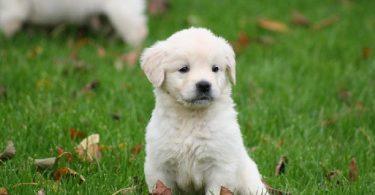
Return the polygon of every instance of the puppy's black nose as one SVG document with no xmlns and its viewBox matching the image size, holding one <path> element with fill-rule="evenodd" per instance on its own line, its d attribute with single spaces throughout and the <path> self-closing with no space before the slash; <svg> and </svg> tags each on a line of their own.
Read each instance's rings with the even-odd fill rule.
<svg viewBox="0 0 375 195">
<path fill-rule="evenodd" d="M 204 93 L 210 92 L 211 86 L 211 84 L 209 82 L 205 81 L 201 81 L 197 83 L 196 82 L 196 87 L 199 92 Z"/>
</svg>

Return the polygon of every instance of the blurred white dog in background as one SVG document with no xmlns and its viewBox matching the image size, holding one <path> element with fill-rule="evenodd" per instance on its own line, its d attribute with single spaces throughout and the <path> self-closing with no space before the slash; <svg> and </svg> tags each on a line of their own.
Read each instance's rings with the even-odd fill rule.
<svg viewBox="0 0 375 195">
<path fill-rule="evenodd" d="M 223 38 L 216 36 L 208 30 L 200 28 L 191 28 L 176 33 L 164 41 L 160 41 L 143 52 L 141 59 L 141 66 L 148 78 L 155 87 L 154 91 L 156 98 L 155 108 L 147 128 L 146 139 L 146 146 L 145 177 L 150 193 L 159 179 L 162 182 L 174 192 L 197 194 L 205 193 L 218 195 L 222 185 L 236 194 L 248 195 L 253 194 L 267 194 L 265 186 L 261 180 L 261 176 L 255 163 L 249 156 L 245 148 L 237 119 L 237 113 L 234 108 L 235 105 L 231 97 L 231 83 L 235 84 L 235 55 L 233 49 Z"/>
<path fill-rule="evenodd" d="M 62 23 L 70 23 L 81 24 L 87 21 L 91 16 L 102 14 L 108 17 L 115 29 L 124 41 L 135 47 L 140 45 L 148 34 L 147 21 L 145 13 L 146 0 L 0 0 L 0 27 L 6 36 L 11 36 L 20 29 L 24 22 L 28 22 L 36 24 L 46 24 L 48 25 Z"/>
</svg>

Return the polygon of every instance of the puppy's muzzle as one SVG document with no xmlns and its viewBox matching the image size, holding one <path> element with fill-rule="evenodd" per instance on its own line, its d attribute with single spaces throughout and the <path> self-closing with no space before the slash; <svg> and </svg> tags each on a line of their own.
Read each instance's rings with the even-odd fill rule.
<svg viewBox="0 0 375 195">
<path fill-rule="evenodd" d="M 211 83 L 207 82 L 209 81 L 200 81 L 197 83 L 196 84 L 196 97 L 190 101 L 191 103 L 198 104 L 205 104 L 210 102 L 214 99 L 213 98 L 211 94 Z"/>
</svg>

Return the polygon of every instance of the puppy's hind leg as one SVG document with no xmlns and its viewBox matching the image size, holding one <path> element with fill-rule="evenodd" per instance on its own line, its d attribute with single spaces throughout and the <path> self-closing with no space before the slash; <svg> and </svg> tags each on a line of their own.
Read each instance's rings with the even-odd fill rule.
<svg viewBox="0 0 375 195">
<path fill-rule="evenodd" d="M 21 28 L 23 23 L 27 16 L 29 11 L 29 3 L 25 1 L 21 0 L 0 0 L 0 27 L 3 32 L 5 36 L 10 37 L 14 34 Z"/>
<path fill-rule="evenodd" d="M 129 0 L 125 1 L 121 0 L 113 0 L 107 1 L 104 8 L 104 12 L 108 17 L 117 32 L 121 37 L 125 41 L 131 45 L 131 46 L 136 47 L 140 46 L 146 37 L 148 33 L 147 23 L 147 19 L 144 13 L 144 7 L 145 2 L 142 0 Z"/>
</svg>

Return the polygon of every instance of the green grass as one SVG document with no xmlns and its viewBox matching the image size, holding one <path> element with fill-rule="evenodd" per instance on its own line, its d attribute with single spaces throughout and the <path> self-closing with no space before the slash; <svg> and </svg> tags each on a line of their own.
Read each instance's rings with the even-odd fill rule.
<svg viewBox="0 0 375 195">
<path fill-rule="evenodd" d="M 146 45 L 167 37 L 174 32 L 188 26 L 186 20 L 188 16 L 196 17 L 201 25 L 230 40 L 235 40 L 240 30 L 248 33 L 251 39 L 249 47 L 237 56 L 237 84 L 234 88 L 234 97 L 239 115 L 239 120 L 245 141 L 265 180 L 274 187 L 297 194 L 369 194 L 375 192 L 375 65 L 373 54 L 366 60 L 362 58 L 362 47 L 375 48 L 375 1 L 341 1 L 337 0 L 319 1 L 267 1 L 199 0 L 175 0 L 167 14 L 149 19 L 150 33 Z M 7 97 L 0 98 L 0 148 L 4 148 L 6 140 L 14 140 L 17 151 L 16 157 L 0 166 L 0 187 L 5 187 L 13 194 L 33 194 L 42 187 L 49 193 L 68 194 L 110 194 L 121 188 L 136 186 L 135 194 L 147 194 L 143 172 L 144 150 L 134 158 L 131 154 L 131 148 L 138 143 L 144 144 L 144 131 L 154 104 L 152 88 L 139 67 L 126 67 L 119 71 L 114 68 L 114 61 L 127 49 L 119 39 L 114 39 L 103 33 L 87 32 L 82 35 L 91 41 L 77 51 L 78 58 L 86 64 L 85 68 L 77 70 L 70 56 L 72 49 L 70 42 L 78 40 L 79 28 L 70 26 L 61 33 L 53 35 L 44 28 L 30 26 L 10 40 L 0 34 L 0 83 L 7 88 Z M 84 175 L 87 181 L 80 185 L 73 179 L 64 179 L 59 185 L 52 181 L 51 172 L 37 172 L 31 158 L 42 158 L 56 155 L 56 147 L 60 146 L 71 152 L 80 139 L 70 140 L 69 128 L 76 128 L 89 134 L 100 133 L 101 144 L 113 149 L 103 151 L 103 158 L 96 164 L 83 163 L 77 160 L 64 164 Z M 314 22 L 336 15 L 340 17 L 339 21 L 328 27 L 317 31 L 307 28 L 293 26 L 289 22 L 293 10 L 299 10 Z M 284 34 L 268 32 L 257 27 L 256 20 L 261 17 L 274 19 L 290 24 L 291 32 Z M 359 179 L 355 182 L 347 181 L 348 165 L 352 156 L 356 159 L 359 170 Z M 274 176 L 275 167 L 281 155 L 286 155 L 289 161 L 284 176 Z M 277 43 L 267 46 L 257 43 L 253 38 L 263 35 L 272 36 Z M 80 93 L 81 88 L 93 80 L 100 80 L 100 86 L 91 93 Z M 337 177 L 338 183 L 326 180 L 326 172 L 338 169 L 342 175 Z M 107 54 L 104 58 L 97 55 L 97 45 L 105 48 Z M 25 185 L 13 188 L 14 184 L 35 181 L 37 185 Z M 111 113 L 119 113 L 121 119 L 117 121 L 112 119 Z M 350 95 L 339 98 L 345 93 Z M 117 146 L 125 143 L 125 147 Z"/>
</svg>

